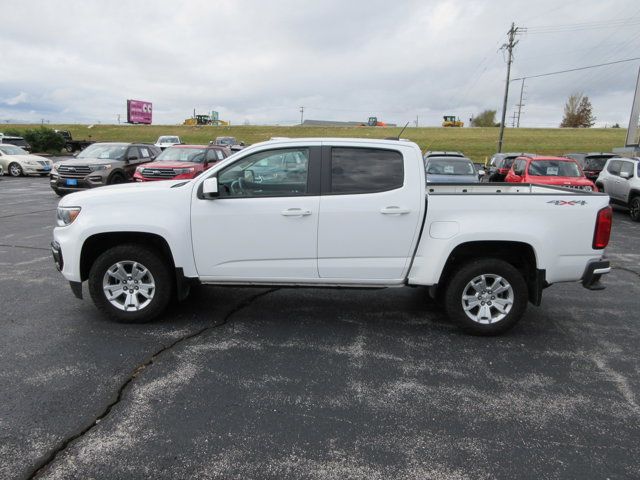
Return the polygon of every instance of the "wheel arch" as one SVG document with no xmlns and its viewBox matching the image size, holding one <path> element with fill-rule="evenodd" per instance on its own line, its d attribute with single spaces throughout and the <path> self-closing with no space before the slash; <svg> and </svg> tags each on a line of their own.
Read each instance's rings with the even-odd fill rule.
<svg viewBox="0 0 640 480">
<path fill-rule="evenodd" d="M 447 284 L 452 274 L 462 265 L 474 259 L 487 258 L 495 258 L 503 260 L 510 264 L 520 271 L 523 275 L 528 287 L 529 301 L 535 305 L 541 305 L 542 290 L 548 286 L 545 277 L 545 270 L 538 269 L 536 250 L 528 243 L 516 241 L 470 241 L 458 245 L 451 251 L 442 271 L 438 285 L 443 286 Z"/>
</svg>

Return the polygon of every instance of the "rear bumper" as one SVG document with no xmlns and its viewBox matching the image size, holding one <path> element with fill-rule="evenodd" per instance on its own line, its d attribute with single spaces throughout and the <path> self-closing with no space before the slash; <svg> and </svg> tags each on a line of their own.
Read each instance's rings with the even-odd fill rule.
<svg viewBox="0 0 640 480">
<path fill-rule="evenodd" d="M 603 274 L 604 275 L 610 273 L 611 269 L 609 260 L 602 259 L 600 260 L 593 260 L 588 263 L 582 278 L 582 283 L 583 287 L 592 290 L 602 290 L 607 288 L 599 282 Z"/>
</svg>

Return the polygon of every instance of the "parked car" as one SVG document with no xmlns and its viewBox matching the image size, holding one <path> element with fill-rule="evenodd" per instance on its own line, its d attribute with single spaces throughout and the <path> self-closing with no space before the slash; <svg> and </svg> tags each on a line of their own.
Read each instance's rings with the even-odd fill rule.
<svg viewBox="0 0 640 480">
<path fill-rule="evenodd" d="M 74 140 L 70 131 L 66 130 L 57 130 L 56 128 L 55 132 L 62 136 L 65 141 L 65 145 L 64 148 L 67 152 L 71 153 L 82 150 L 96 142 L 88 140 Z"/>
<path fill-rule="evenodd" d="M 515 159 L 520 156 L 532 157 L 536 154 L 528 153 L 515 153 L 497 153 L 493 155 L 489 163 L 487 179 L 490 182 L 503 182 Z"/>
<path fill-rule="evenodd" d="M 235 137 L 229 136 L 219 136 L 214 140 L 210 142 L 210 145 L 216 145 L 225 146 L 229 148 L 233 152 L 241 150 L 246 147 L 244 142 L 239 142 Z"/>
<path fill-rule="evenodd" d="M 521 157 L 516 158 L 506 176 L 505 181 L 509 183 L 527 183 L 560 186 L 562 187 L 578 189 L 586 191 L 597 191 L 595 184 L 585 176 L 577 162 L 572 159 L 564 157 L 539 156 L 533 157 Z"/>
<path fill-rule="evenodd" d="M 32 147 L 23 137 L 17 136 L 9 136 L 3 135 L 0 139 L 0 144 L 8 144 L 17 146 L 28 152 L 32 152 Z"/>
<path fill-rule="evenodd" d="M 37 174 L 43 176 L 48 175 L 52 168 L 52 163 L 49 159 L 39 156 L 31 154 L 23 149 L 12 144 L 3 144 L 0 144 L 0 165 L 5 173 L 14 177 Z"/>
<path fill-rule="evenodd" d="M 586 177 L 595 182 L 607 161 L 610 158 L 616 157 L 617 155 L 612 153 L 598 152 L 593 152 L 591 153 L 569 153 L 563 156 L 576 160 L 582 169 Z"/>
<path fill-rule="evenodd" d="M 485 171 L 478 171 L 472 161 L 465 157 L 450 156 L 446 157 L 433 156 L 425 159 L 426 179 L 427 183 L 479 183 L 481 177 Z"/>
<path fill-rule="evenodd" d="M 175 145 L 179 145 L 183 143 L 180 138 L 181 137 L 175 136 L 160 136 L 154 145 L 154 146 L 163 150 L 166 148 L 171 147 Z"/>
<path fill-rule="evenodd" d="M 470 333 L 490 335 L 506 331 L 522 317 L 528 301 L 539 305 L 543 289 L 554 283 L 581 281 L 585 289 L 603 289 L 599 278 L 610 271 L 610 263 L 603 255 L 611 230 L 611 209 L 606 195 L 539 185 L 526 190 L 517 186 L 481 184 L 465 194 L 457 184 L 435 185 L 427 191 L 422 153 L 415 143 L 390 140 L 315 138 L 256 143 L 189 181 L 150 182 L 143 185 L 117 185 L 70 195 L 60 200 L 52 247 L 53 259 L 77 297 L 82 297 L 82 281 L 87 281 L 91 297 L 99 309 L 122 322 L 145 322 L 163 313 L 172 297 L 187 298 L 190 284 L 371 287 L 427 286 L 431 295 L 441 298 L 448 315 Z M 294 154 L 300 160 L 292 171 L 258 181 L 253 171 L 259 162 L 278 163 L 284 154 Z"/>
<path fill-rule="evenodd" d="M 75 159 L 56 163 L 53 167 L 50 178 L 50 185 L 57 195 L 61 196 L 67 193 L 90 188 L 127 182 L 131 180 L 136 169 L 139 165 L 153 161 L 160 153 L 160 149 L 151 144 L 103 142 L 105 143 L 94 143 L 78 154 Z"/>
<path fill-rule="evenodd" d="M 165 180 L 192 179 L 213 166 L 214 164 L 230 155 L 229 148 L 218 146 L 186 145 L 177 145 L 166 149 L 152 162 L 136 168 L 134 176 L 134 180 L 138 182 Z"/>
<path fill-rule="evenodd" d="M 452 151 L 426 151 L 423 157 L 426 161 L 427 158 L 434 157 L 464 157 L 464 154 L 462 152 Z"/>
<path fill-rule="evenodd" d="M 630 217 L 635 221 L 640 221 L 640 157 L 632 158 L 626 158 L 616 157 L 608 159 L 596 182 L 598 188 L 608 194 L 612 203 L 624 206 L 629 208 Z"/>
<path fill-rule="evenodd" d="M 4 174 L 4 170 L 2 165 L 0 163 L 0 176 L 1 178 Z"/>
</svg>

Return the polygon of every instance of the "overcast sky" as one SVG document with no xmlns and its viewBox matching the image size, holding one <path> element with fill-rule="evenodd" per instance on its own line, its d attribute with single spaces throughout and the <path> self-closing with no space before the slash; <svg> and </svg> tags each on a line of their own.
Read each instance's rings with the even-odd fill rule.
<svg viewBox="0 0 640 480">
<path fill-rule="evenodd" d="M 420 125 L 439 125 L 443 114 L 456 114 L 465 120 L 484 109 L 501 110 L 506 65 L 500 50 L 511 22 L 530 30 L 519 37 L 512 72 L 514 78 L 640 56 L 640 3 L 636 0 L 527 0 L 378 0 L 264 1 L 260 0 L 134 1 L 3 0 L 0 34 L 0 122 L 48 120 L 52 123 L 117 123 L 118 113 L 126 120 L 126 98 L 153 101 L 155 124 L 179 123 L 192 114 L 218 110 L 222 119 L 251 124 L 298 124 L 300 106 L 305 105 L 305 119 L 366 120 L 371 114 L 387 122 L 402 123 L 419 118 Z M 627 124 L 640 60 L 608 67 L 527 80 L 521 126 L 558 126 L 565 99 L 576 90 L 591 97 L 598 125 Z M 513 114 L 520 92 L 520 82 L 513 82 L 507 115 Z"/>
</svg>

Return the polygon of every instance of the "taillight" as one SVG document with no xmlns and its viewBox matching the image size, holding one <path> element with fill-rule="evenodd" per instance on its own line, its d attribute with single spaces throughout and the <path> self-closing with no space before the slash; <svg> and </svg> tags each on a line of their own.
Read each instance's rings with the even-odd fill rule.
<svg viewBox="0 0 640 480">
<path fill-rule="evenodd" d="M 608 206 L 599 211 L 597 215 L 596 223 L 593 241 L 593 249 L 603 249 L 607 246 L 609 242 L 612 224 L 612 208 Z"/>
</svg>

